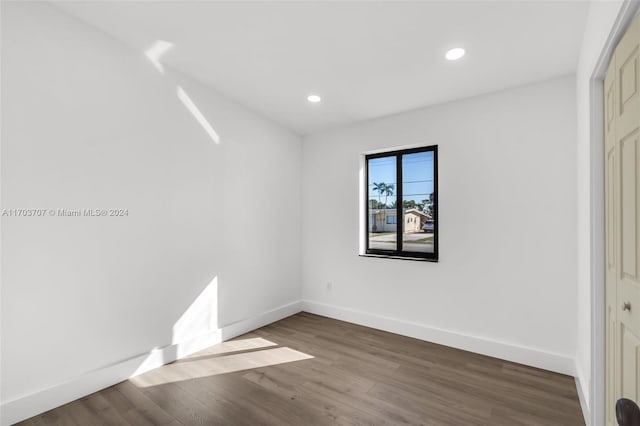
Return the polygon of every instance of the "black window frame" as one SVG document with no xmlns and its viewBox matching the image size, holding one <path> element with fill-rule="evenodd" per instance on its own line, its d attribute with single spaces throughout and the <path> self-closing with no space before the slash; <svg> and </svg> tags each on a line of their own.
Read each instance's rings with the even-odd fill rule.
<svg viewBox="0 0 640 426">
<path fill-rule="evenodd" d="M 438 145 L 430 145 L 421 147 L 381 152 L 365 155 L 365 216 L 364 220 L 365 232 L 365 256 L 369 256 L 418 260 L 437 262 L 439 258 L 438 239 L 439 241 L 438 198 Z M 403 207 L 402 162 L 403 155 L 412 154 L 423 152 L 433 152 L 433 199 L 434 207 L 433 211 L 434 231 L 434 253 L 407 251 L 403 250 L 403 241 L 402 237 L 404 225 Z M 371 249 L 369 246 L 369 219 L 370 215 L 369 184 L 369 160 L 378 158 L 391 157 L 396 157 L 396 180 L 397 184 L 396 201 L 396 218 L 401 218 L 401 220 L 396 220 L 396 250 Z"/>
</svg>

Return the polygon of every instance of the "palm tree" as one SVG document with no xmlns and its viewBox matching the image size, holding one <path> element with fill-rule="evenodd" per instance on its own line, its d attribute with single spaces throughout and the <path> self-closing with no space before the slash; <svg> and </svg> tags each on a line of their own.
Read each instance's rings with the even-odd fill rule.
<svg viewBox="0 0 640 426">
<path fill-rule="evenodd" d="M 373 190 L 377 192 L 378 192 L 378 206 L 380 206 L 381 202 L 381 198 L 382 194 L 386 191 L 386 187 L 387 185 L 383 182 L 378 183 L 374 182 L 373 185 Z M 373 221 L 372 232 L 377 232 L 377 221 L 375 215 L 373 217 L 374 223 Z"/>
<path fill-rule="evenodd" d="M 373 185 L 373 190 L 377 192 L 378 192 L 378 201 L 381 202 L 380 198 L 384 193 L 386 189 L 386 183 L 382 182 L 378 183 L 374 182 Z"/>
<path fill-rule="evenodd" d="M 379 200 L 378 206 L 383 209 L 383 227 L 386 222 L 386 213 L 388 197 L 393 196 L 394 192 L 394 184 L 387 184 L 383 182 L 377 183 L 373 182 L 373 190 L 378 192 L 378 196 Z M 374 223 L 372 229 L 373 233 L 377 231 L 376 221 L 374 219 Z M 385 197 L 385 202 L 383 205 L 380 200 L 382 195 L 386 196 Z"/>
<path fill-rule="evenodd" d="M 382 184 L 384 185 L 385 205 L 385 209 L 383 215 L 383 223 L 386 223 L 386 215 L 387 201 L 389 196 L 393 196 L 394 192 L 394 184 Z"/>
</svg>

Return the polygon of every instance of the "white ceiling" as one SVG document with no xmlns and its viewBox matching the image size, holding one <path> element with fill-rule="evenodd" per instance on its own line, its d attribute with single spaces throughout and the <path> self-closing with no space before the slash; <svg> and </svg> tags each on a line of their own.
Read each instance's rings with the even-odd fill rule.
<svg viewBox="0 0 640 426">
<path fill-rule="evenodd" d="M 195 78 L 267 117 L 301 134 L 306 134 L 346 124 L 524 84 L 575 72 L 588 4 L 582 1 L 552 1 L 332 2 L 241 2 L 165 1 L 83 2 L 55 2 L 62 9 L 100 28 L 143 52 L 160 39 L 176 45 L 161 58 L 163 62 Z M 444 60 L 444 52 L 455 46 L 464 47 L 468 53 L 462 60 L 451 62 Z M 309 104 L 305 97 L 312 92 L 321 95 L 324 101 L 319 104 Z"/>
</svg>

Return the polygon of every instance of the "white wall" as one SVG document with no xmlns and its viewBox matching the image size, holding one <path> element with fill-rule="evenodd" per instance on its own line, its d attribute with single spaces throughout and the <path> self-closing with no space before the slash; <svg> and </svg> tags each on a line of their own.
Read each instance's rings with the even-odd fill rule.
<svg viewBox="0 0 640 426">
<path fill-rule="evenodd" d="M 316 311 L 406 333 L 429 337 L 452 345 L 572 373 L 576 341 L 576 249 L 576 198 L 575 81 L 572 76 L 392 116 L 304 138 L 303 253 L 303 297 Z M 358 257 L 360 161 L 362 152 L 422 143 L 439 145 L 439 199 L 440 263 Z"/>
<path fill-rule="evenodd" d="M 43 2 L 2 3 L 2 207 L 39 209 L 122 208 L 129 210 L 129 217 L 2 217 L 2 403 L 10 402 L 100 368 L 175 342 L 177 332 L 194 336 L 300 299 L 301 261 L 301 138 L 262 118 L 192 80 L 173 72 L 162 76 L 143 55 Z M 222 137 L 219 145 L 212 141 L 176 95 L 180 84 Z M 208 300 L 197 302 L 218 311 L 218 318 L 196 316 L 185 323 L 183 315 L 202 292 Z"/>
<path fill-rule="evenodd" d="M 596 1 L 590 3 L 576 76 L 577 93 L 577 178 L 578 182 L 577 219 L 578 286 L 577 291 L 578 311 L 577 328 L 576 372 L 587 410 L 587 416 L 593 425 L 604 424 L 603 400 L 604 358 L 604 341 L 600 342 L 600 355 L 597 360 L 592 358 L 593 334 L 598 327 L 602 332 L 604 325 L 603 304 L 604 288 L 602 244 L 598 245 L 598 240 L 603 241 L 603 218 L 602 195 L 604 182 L 602 149 L 602 130 L 592 126 L 591 115 L 598 112 L 591 110 L 591 99 L 596 96 L 595 101 L 601 97 L 600 86 L 591 83 L 598 62 L 606 59 L 601 57 L 606 45 L 612 42 L 609 38 L 617 18 L 625 2 L 618 0 L 604 2 Z M 595 394 L 596 380 L 599 394 Z M 593 137 L 600 141 L 592 143 Z"/>
</svg>

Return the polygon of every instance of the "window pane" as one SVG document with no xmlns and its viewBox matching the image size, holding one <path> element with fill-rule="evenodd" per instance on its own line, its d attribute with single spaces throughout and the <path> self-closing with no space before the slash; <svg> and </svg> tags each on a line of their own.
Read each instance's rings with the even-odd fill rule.
<svg viewBox="0 0 640 426">
<path fill-rule="evenodd" d="M 396 179 L 396 156 L 368 159 L 368 227 L 369 249 L 388 250 L 397 250 L 397 212 L 396 207 L 397 203 L 396 190 L 397 186 Z"/>
<path fill-rule="evenodd" d="M 403 219 L 402 223 L 403 229 L 403 251 L 434 253 L 434 239 L 435 225 L 433 212 L 434 206 L 434 199 L 433 195 L 434 189 L 434 159 L 432 150 L 431 151 L 402 155 L 402 167 Z"/>
</svg>

